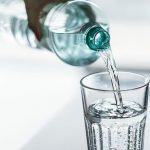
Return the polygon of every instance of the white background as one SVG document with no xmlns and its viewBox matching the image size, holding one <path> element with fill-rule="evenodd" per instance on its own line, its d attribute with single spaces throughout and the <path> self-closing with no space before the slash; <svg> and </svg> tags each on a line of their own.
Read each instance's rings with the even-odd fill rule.
<svg viewBox="0 0 150 150">
<path fill-rule="evenodd" d="M 51 53 L 47 51 L 33 50 L 19 46 L 11 41 L 6 38 L 0 40 L 0 149 L 5 150 L 71 150 L 87 150 L 86 143 L 83 117 L 82 110 L 82 106 L 79 81 L 81 77 L 82 77 L 90 72 L 105 70 L 101 60 L 91 66 L 80 68 L 70 66 L 63 63 Z M 134 72 L 146 73 L 149 77 L 150 63 L 150 41 L 149 43 L 150 35 L 150 24 L 149 20 L 150 16 L 149 8 L 150 4 L 149 0 L 133 0 L 132 2 L 128 0 L 107 0 L 104 2 L 95 1 L 99 4 L 102 4 L 110 19 L 110 26 L 111 40 L 113 52 L 117 62 L 118 67 L 122 70 L 130 70 Z M 150 113 L 148 112 L 145 141 L 145 150 L 149 150 L 150 127 Z"/>
</svg>

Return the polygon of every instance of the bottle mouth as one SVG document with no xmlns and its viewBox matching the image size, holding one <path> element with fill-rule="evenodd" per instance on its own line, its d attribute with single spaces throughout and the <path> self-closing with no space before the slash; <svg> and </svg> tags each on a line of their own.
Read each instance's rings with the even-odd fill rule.
<svg viewBox="0 0 150 150">
<path fill-rule="evenodd" d="M 110 37 L 109 33 L 105 30 L 99 25 L 95 26 L 94 26 L 89 29 L 88 30 L 86 33 L 85 40 L 89 48 L 95 51 L 103 51 L 109 48 L 110 46 Z"/>
</svg>

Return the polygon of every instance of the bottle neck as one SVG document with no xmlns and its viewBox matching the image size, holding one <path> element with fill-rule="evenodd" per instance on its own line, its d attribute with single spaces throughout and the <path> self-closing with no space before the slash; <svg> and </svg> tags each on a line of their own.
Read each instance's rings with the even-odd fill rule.
<svg viewBox="0 0 150 150">
<path fill-rule="evenodd" d="M 97 23 L 93 21 L 89 21 L 91 22 L 85 24 L 85 25 L 81 27 L 80 31 L 77 32 L 82 32 L 83 36 L 84 43 L 92 50 L 95 51 L 103 51 L 109 48 L 110 46 L 110 37 L 108 31 L 105 31 L 108 29 L 104 29 L 102 25 L 101 27 L 101 23 Z M 63 13 L 56 10 L 60 9 L 59 8 L 63 7 L 63 3 L 53 3 L 51 4 L 50 4 L 45 7 L 44 8 L 41 13 L 40 16 L 39 20 L 41 25 L 41 29 L 43 34 L 43 38 L 41 40 L 42 44 L 45 48 L 50 49 L 52 50 L 49 38 L 50 38 L 50 27 L 51 29 L 52 30 L 56 28 L 56 30 L 60 25 L 59 23 L 58 27 L 57 26 L 56 21 L 54 21 L 52 20 L 56 18 L 54 17 L 52 17 L 54 13 L 58 15 L 60 17 L 60 13 Z M 63 17 L 62 15 L 62 18 L 59 18 L 60 20 L 57 21 L 60 21 L 61 19 L 62 25 L 62 28 L 64 24 L 63 22 L 67 20 L 62 20 Z"/>
<path fill-rule="evenodd" d="M 103 51 L 109 48 L 110 46 L 110 37 L 109 33 L 105 30 L 98 24 L 97 23 L 95 24 L 86 25 L 83 30 L 84 30 L 85 37 L 85 41 L 89 48 L 95 51 Z"/>
</svg>

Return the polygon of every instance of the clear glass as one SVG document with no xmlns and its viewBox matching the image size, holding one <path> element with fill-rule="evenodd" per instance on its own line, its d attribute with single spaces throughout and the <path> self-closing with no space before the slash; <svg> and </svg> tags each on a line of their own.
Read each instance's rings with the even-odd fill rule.
<svg viewBox="0 0 150 150">
<path fill-rule="evenodd" d="M 84 115 L 86 130 L 87 140 L 88 146 L 88 150 L 143 150 L 144 134 L 145 123 L 147 110 L 149 81 L 146 77 L 134 73 L 126 72 L 118 72 L 120 83 L 120 91 L 122 95 L 124 112 L 120 113 L 117 109 L 116 103 L 115 101 L 109 74 L 107 73 L 97 73 L 89 75 L 81 79 L 81 86 Z"/>
</svg>

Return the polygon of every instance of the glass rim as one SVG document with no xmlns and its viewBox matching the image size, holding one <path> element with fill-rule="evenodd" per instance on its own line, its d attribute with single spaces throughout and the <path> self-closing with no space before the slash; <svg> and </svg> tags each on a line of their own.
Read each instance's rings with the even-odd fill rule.
<svg viewBox="0 0 150 150">
<path fill-rule="evenodd" d="M 147 76 L 136 73 L 123 71 L 117 71 L 119 75 L 121 73 L 125 74 L 129 74 L 139 77 L 143 78 L 145 82 L 140 86 L 139 86 L 132 88 L 120 90 L 121 91 L 128 91 L 135 90 L 148 86 L 150 82 L 149 78 Z M 111 89 L 106 90 L 106 89 L 95 88 L 88 86 L 83 83 L 83 80 L 88 77 L 91 76 L 98 74 L 103 75 L 104 74 L 108 74 L 108 72 L 94 72 L 96 73 L 92 73 L 87 75 L 82 78 L 81 77 L 80 84 L 81 86 L 88 89 L 97 91 L 108 92 L 117 92 L 117 90 L 112 90 L 114 89 L 109 90 Z"/>
</svg>

